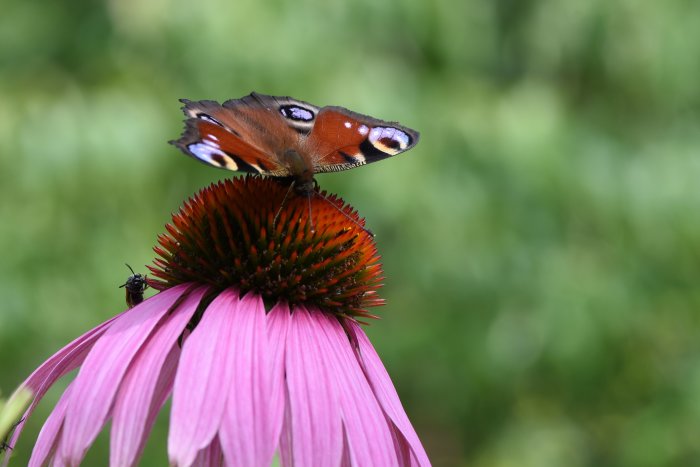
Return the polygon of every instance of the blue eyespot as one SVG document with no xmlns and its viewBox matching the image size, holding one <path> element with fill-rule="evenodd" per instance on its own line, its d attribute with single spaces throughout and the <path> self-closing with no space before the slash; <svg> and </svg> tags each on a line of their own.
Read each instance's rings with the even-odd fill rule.
<svg viewBox="0 0 700 467">
<path fill-rule="evenodd" d="M 284 105 L 279 108 L 281 114 L 286 118 L 296 121 L 301 121 L 308 122 L 314 120 L 314 112 L 308 109 L 301 107 L 297 105 Z"/>
</svg>

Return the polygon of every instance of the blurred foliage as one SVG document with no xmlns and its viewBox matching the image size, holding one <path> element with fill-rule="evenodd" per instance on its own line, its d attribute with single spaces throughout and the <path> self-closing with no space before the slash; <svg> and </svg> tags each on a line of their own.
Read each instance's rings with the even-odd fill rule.
<svg viewBox="0 0 700 467">
<path fill-rule="evenodd" d="M 190 160 L 164 142 L 179 135 L 182 119 L 177 98 L 225 100 L 251 91 L 292 96 L 320 105 L 337 104 L 421 130 L 422 142 L 410 153 L 350 172 L 318 176 L 319 182 L 357 207 L 376 234 L 386 269 L 385 306 L 369 332 L 435 465 L 492 467 L 700 465 L 700 213 L 700 86 L 700 5 L 696 2 L 509 0 L 272 1 L 82 0 L 48 2 L 4 0 L 0 24 L 0 387 L 6 395 L 61 345 L 125 308 L 121 285 L 129 273 L 125 261 L 144 273 L 156 238 L 171 214 L 190 193 L 228 174 Z M 15 465 L 25 465 L 33 442 L 59 391 L 49 392 L 15 451 Z M 164 414 L 148 447 L 143 465 L 164 465 L 167 418 Z M 88 457 L 98 466 L 107 458 L 108 437 L 103 435 Z"/>
</svg>

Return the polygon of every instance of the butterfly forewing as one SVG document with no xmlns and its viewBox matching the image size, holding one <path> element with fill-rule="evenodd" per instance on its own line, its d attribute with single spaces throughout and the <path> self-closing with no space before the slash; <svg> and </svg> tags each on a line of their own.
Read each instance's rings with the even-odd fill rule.
<svg viewBox="0 0 700 467">
<path fill-rule="evenodd" d="M 264 107 L 251 105 L 241 99 L 227 102 L 223 106 L 213 101 L 185 101 L 184 113 L 189 117 L 185 122 L 186 128 L 180 139 L 174 142 L 183 152 L 207 164 L 230 170 L 257 173 L 274 176 L 291 176 L 290 170 L 279 159 L 276 147 L 283 145 L 295 135 L 291 128 L 285 134 L 273 131 L 279 124 L 278 118 Z"/>
</svg>

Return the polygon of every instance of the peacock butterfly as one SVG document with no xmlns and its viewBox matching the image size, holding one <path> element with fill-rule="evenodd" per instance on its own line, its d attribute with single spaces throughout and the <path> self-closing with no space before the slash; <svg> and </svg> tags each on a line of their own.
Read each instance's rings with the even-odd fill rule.
<svg viewBox="0 0 700 467">
<path fill-rule="evenodd" d="M 297 193 L 310 195 L 314 189 L 314 174 L 341 171 L 381 160 L 409 150 L 418 143 L 419 132 L 398 124 L 377 119 L 335 106 L 318 107 L 289 97 L 269 96 L 253 92 L 248 96 L 219 103 L 211 100 L 193 101 L 182 99 L 183 111 L 187 117 L 184 132 L 178 140 L 171 142 L 186 154 L 210 165 L 228 170 L 255 173 L 277 177 L 290 177 Z"/>
</svg>

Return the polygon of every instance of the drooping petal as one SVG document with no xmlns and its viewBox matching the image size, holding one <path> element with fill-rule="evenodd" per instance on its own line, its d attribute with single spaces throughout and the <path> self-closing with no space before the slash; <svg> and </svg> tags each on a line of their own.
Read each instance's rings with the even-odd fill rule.
<svg viewBox="0 0 700 467">
<path fill-rule="evenodd" d="M 284 418 L 285 403 L 287 395 L 285 380 L 285 352 L 288 329 L 291 318 L 290 311 L 288 304 L 282 302 L 275 305 L 267 315 L 267 323 L 269 350 L 269 365 L 271 378 L 269 382 L 270 388 L 269 414 L 271 422 L 271 439 L 279 440 Z"/>
<path fill-rule="evenodd" d="M 221 425 L 220 436 L 221 445 L 226 459 L 238 466 L 248 466 L 252 467 L 270 464 L 277 446 L 277 439 L 272 439 L 271 421 L 269 414 L 270 390 L 270 372 L 266 314 L 262 298 L 255 293 L 248 293 L 240 302 L 234 316 L 233 334 L 231 338 L 232 366 L 232 384 L 228 385 L 226 411 Z"/>
<path fill-rule="evenodd" d="M 181 304 L 167 316 L 166 320 L 157 328 L 133 360 L 125 376 L 115 400 L 110 443 L 110 466 L 129 466 L 135 462 L 147 433 L 146 426 L 156 387 L 166 360 L 176 344 L 177 340 L 190 320 L 207 289 L 203 287 L 191 292 Z"/>
<path fill-rule="evenodd" d="M 162 408 L 172 393 L 176 371 L 178 366 L 181 350 L 179 346 L 175 345 L 168 356 L 165 361 L 155 389 L 154 394 L 143 431 L 144 434 L 136 453 L 135 459 L 139 458 L 143 450 L 147 440 L 147 435 L 151 430 Z"/>
<path fill-rule="evenodd" d="M 61 432 L 72 387 L 69 385 L 62 395 L 55 407 L 43 425 L 33 449 L 28 467 L 39 467 L 46 464 L 47 460 L 51 457 L 56 450 L 56 446 Z"/>
<path fill-rule="evenodd" d="M 198 452 L 210 444 L 220 427 L 222 418 L 226 405 L 227 387 L 232 383 L 232 339 L 235 316 L 238 310 L 239 294 L 236 289 L 228 289 L 218 295 L 207 308 L 201 320 L 184 343 L 181 357 L 174 384 L 168 444 L 168 451 L 171 464 L 178 466 L 190 466 Z"/>
<path fill-rule="evenodd" d="M 279 440 L 279 460 L 282 467 L 293 467 L 294 465 L 292 449 L 292 435 L 291 414 L 289 394 L 285 386 L 284 393 L 285 391 L 285 399 L 283 423 Z"/>
<path fill-rule="evenodd" d="M 326 361 L 329 350 L 327 340 L 320 336 L 316 321 L 302 306 L 294 310 L 288 332 L 286 354 L 286 372 L 290 409 L 291 426 L 286 425 L 281 436 L 290 437 L 289 431 L 291 427 L 291 447 L 293 466 L 327 466 L 338 465 L 341 457 L 343 440 L 340 408 L 335 392 L 336 383 L 329 374 Z"/>
<path fill-rule="evenodd" d="M 34 398 L 22 417 L 27 419 L 32 413 L 50 387 L 60 378 L 77 367 L 83 362 L 93 345 L 112 323 L 116 319 L 123 315 L 126 311 L 90 330 L 67 345 L 53 355 L 31 374 L 23 384 L 34 392 Z M 22 431 L 25 424 L 21 423 L 14 431 L 8 442 L 9 447 L 14 446 Z M 1 465 L 4 467 L 8 464 L 10 456 L 6 456 Z"/>
<path fill-rule="evenodd" d="M 349 321 L 348 326 L 359 347 L 359 358 L 374 393 L 382 408 L 408 443 L 419 466 L 430 466 L 430 461 L 411 423 L 403 408 L 398 395 L 390 378 L 379 356 L 361 327 L 357 323 Z"/>
<path fill-rule="evenodd" d="M 410 445 L 401 432 L 391 420 L 389 420 L 396 453 L 399 460 L 399 465 L 403 466 L 418 467 L 421 465 L 417 458 L 413 452 Z"/>
<path fill-rule="evenodd" d="M 341 460 L 340 465 L 340 467 L 351 467 L 353 466 L 352 461 L 350 455 L 350 448 L 349 448 L 347 439 L 344 435 L 343 451 Z"/>
<path fill-rule="evenodd" d="M 210 445 L 199 452 L 193 463 L 193 467 L 219 467 L 225 464 L 223 462 L 224 459 L 221 445 L 218 437 L 215 437 Z"/>
<path fill-rule="evenodd" d="M 115 394 L 130 363 L 154 328 L 168 311 L 187 290 L 191 285 L 182 284 L 155 295 L 135 307 L 115 321 L 96 343 L 83 364 L 73 384 L 73 388 L 67 411 L 60 451 L 57 455 L 63 456 L 63 460 L 70 465 L 79 465 L 86 451 L 106 421 Z"/>
<path fill-rule="evenodd" d="M 353 465 L 380 465 L 384 466 L 399 465 L 389 425 L 356 358 L 350 342 L 337 318 L 316 310 L 311 310 L 311 318 L 316 324 L 316 333 L 325 337 L 325 356 L 338 393 L 346 435 L 349 445 Z"/>
</svg>

